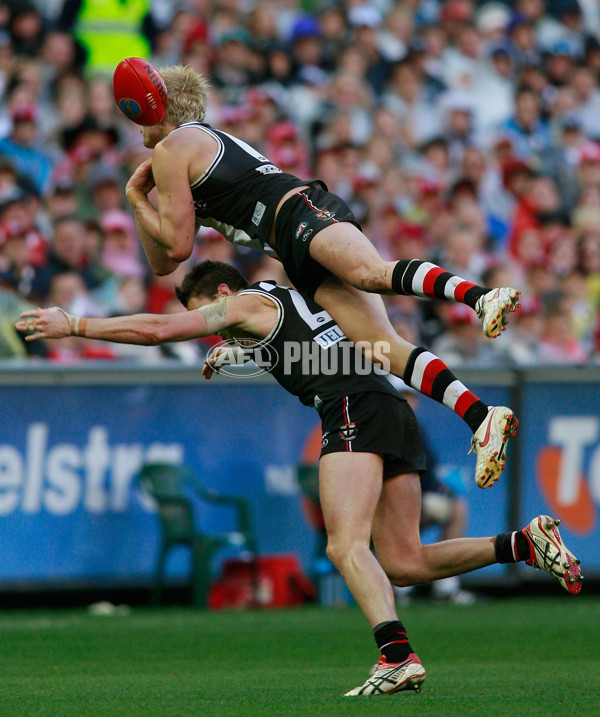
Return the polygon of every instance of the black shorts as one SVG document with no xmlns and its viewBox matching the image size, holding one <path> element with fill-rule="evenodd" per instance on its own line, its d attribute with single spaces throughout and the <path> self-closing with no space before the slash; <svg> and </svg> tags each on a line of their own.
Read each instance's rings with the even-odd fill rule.
<svg viewBox="0 0 600 717">
<path fill-rule="evenodd" d="M 313 184 L 287 200 L 279 211 L 276 221 L 276 251 L 282 262 L 286 273 L 290 280 L 299 291 L 312 299 L 317 289 L 331 273 L 312 258 L 309 251 L 310 244 L 315 235 L 326 227 L 339 222 L 349 222 L 360 228 L 351 210 L 340 197 L 321 188 Z"/>
<path fill-rule="evenodd" d="M 322 420 L 322 443 L 321 456 L 338 452 L 365 452 L 381 455 L 384 460 L 384 480 L 402 473 L 419 472 L 425 471 L 425 462 L 417 420 L 408 402 L 400 397 L 388 393 L 364 392 L 325 402 L 320 412 Z"/>
</svg>

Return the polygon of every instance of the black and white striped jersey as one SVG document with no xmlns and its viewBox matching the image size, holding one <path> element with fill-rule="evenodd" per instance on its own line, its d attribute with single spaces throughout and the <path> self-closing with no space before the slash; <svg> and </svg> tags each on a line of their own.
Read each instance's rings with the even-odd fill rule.
<svg viewBox="0 0 600 717">
<path fill-rule="evenodd" d="M 373 366 L 344 334 L 329 314 L 317 304 L 294 289 L 280 286 L 270 281 L 261 281 L 252 285 L 240 294 L 256 294 L 268 297 L 276 304 L 278 312 L 276 323 L 267 337 L 255 343 L 247 352 L 257 364 L 268 370 L 284 388 L 299 398 L 302 403 L 319 409 L 327 401 L 349 395 L 365 392 L 377 392 L 400 396 L 381 372 L 379 366 Z"/>
<path fill-rule="evenodd" d="M 213 227 L 233 243 L 261 250 L 273 256 L 278 255 L 266 242 L 273 224 L 276 208 L 282 196 L 291 189 L 306 183 L 294 176 L 283 172 L 251 146 L 227 133 L 213 128 L 206 124 L 194 121 L 182 124 L 173 131 L 191 127 L 207 133 L 217 141 L 219 148 L 216 156 L 206 171 L 191 184 L 191 188 L 196 214 L 203 226 Z"/>
</svg>

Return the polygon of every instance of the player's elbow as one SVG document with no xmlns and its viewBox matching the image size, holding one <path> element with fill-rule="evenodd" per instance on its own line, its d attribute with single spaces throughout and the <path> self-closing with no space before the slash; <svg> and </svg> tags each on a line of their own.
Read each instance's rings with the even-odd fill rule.
<svg viewBox="0 0 600 717">
<path fill-rule="evenodd" d="M 157 276 L 166 276 L 172 273 L 178 267 L 179 263 L 172 263 L 166 264 L 162 263 L 160 264 L 152 264 L 151 266 L 153 273 Z"/>
<path fill-rule="evenodd" d="M 165 256 L 157 260 L 155 259 L 150 261 L 151 268 L 154 274 L 158 276 L 165 276 L 174 272 L 179 266 L 180 262 L 167 256 L 165 251 Z"/>
<path fill-rule="evenodd" d="M 191 255 L 193 248 L 195 234 L 191 230 L 184 228 L 177 229 L 171 227 L 167 232 L 163 226 L 163 232 L 162 236 L 166 255 L 171 262 L 179 263 L 188 259 Z"/>
<path fill-rule="evenodd" d="M 192 244 L 188 245 L 187 244 L 175 245 L 167 249 L 166 252 L 167 255 L 170 260 L 178 264 L 188 259 L 191 255 L 193 241 L 192 239 Z"/>
</svg>

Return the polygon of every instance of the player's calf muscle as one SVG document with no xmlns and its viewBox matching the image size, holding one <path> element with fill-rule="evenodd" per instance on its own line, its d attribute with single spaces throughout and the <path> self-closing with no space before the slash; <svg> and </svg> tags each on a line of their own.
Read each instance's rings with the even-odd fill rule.
<svg viewBox="0 0 600 717">
<path fill-rule="evenodd" d="M 392 293 L 389 282 L 387 266 L 384 264 L 373 267 L 372 263 L 366 262 L 350 266 L 344 261 L 336 272 L 339 277 L 356 288 L 369 293 L 376 293 L 381 294 L 388 293 Z"/>
<path fill-rule="evenodd" d="M 358 278 L 358 283 L 352 284 L 358 288 L 369 293 L 388 294 L 393 294 L 390 283 L 390 272 L 385 264 L 382 268 L 378 268 L 374 272 L 368 268 L 364 271 L 360 272 Z"/>
</svg>

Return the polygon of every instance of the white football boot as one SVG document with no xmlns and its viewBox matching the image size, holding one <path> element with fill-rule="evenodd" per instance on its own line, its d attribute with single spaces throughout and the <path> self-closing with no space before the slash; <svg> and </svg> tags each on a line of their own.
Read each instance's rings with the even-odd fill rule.
<svg viewBox="0 0 600 717">
<path fill-rule="evenodd" d="M 489 407 L 487 416 L 473 435 L 471 442 L 471 450 L 476 456 L 475 480 L 478 486 L 484 489 L 492 486 L 499 478 L 505 467 L 506 459 L 506 446 L 509 439 L 516 434 L 516 429 L 518 425 L 518 421 L 511 408 L 501 406 Z"/>
<path fill-rule="evenodd" d="M 475 310 L 479 318 L 482 322 L 483 333 L 490 338 L 495 338 L 505 329 L 507 321 L 507 315 L 511 312 L 515 311 L 518 307 L 520 293 L 518 290 L 508 287 L 494 289 L 479 298 L 475 306 Z"/>
<path fill-rule="evenodd" d="M 558 580 L 563 587 L 571 594 L 576 595 L 581 591 L 583 577 L 580 567 L 580 562 L 565 546 L 558 530 L 559 520 L 546 515 L 540 515 L 532 520 L 521 532 L 528 540 L 530 548 L 530 558 L 524 562 L 537 570 L 543 570 Z"/>
<path fill-rule="evenodd" d="M 385 655 L 381 657 L 373 670 L 371 675 L 364 684 L 348 692 L 344 696 L 369 696 L 387 694 L 408 690 L 419 692 L 426 676 L 425 668 L 416 654 L 412 653 L 402 663 L 386 663 Z"/>
</svg>

